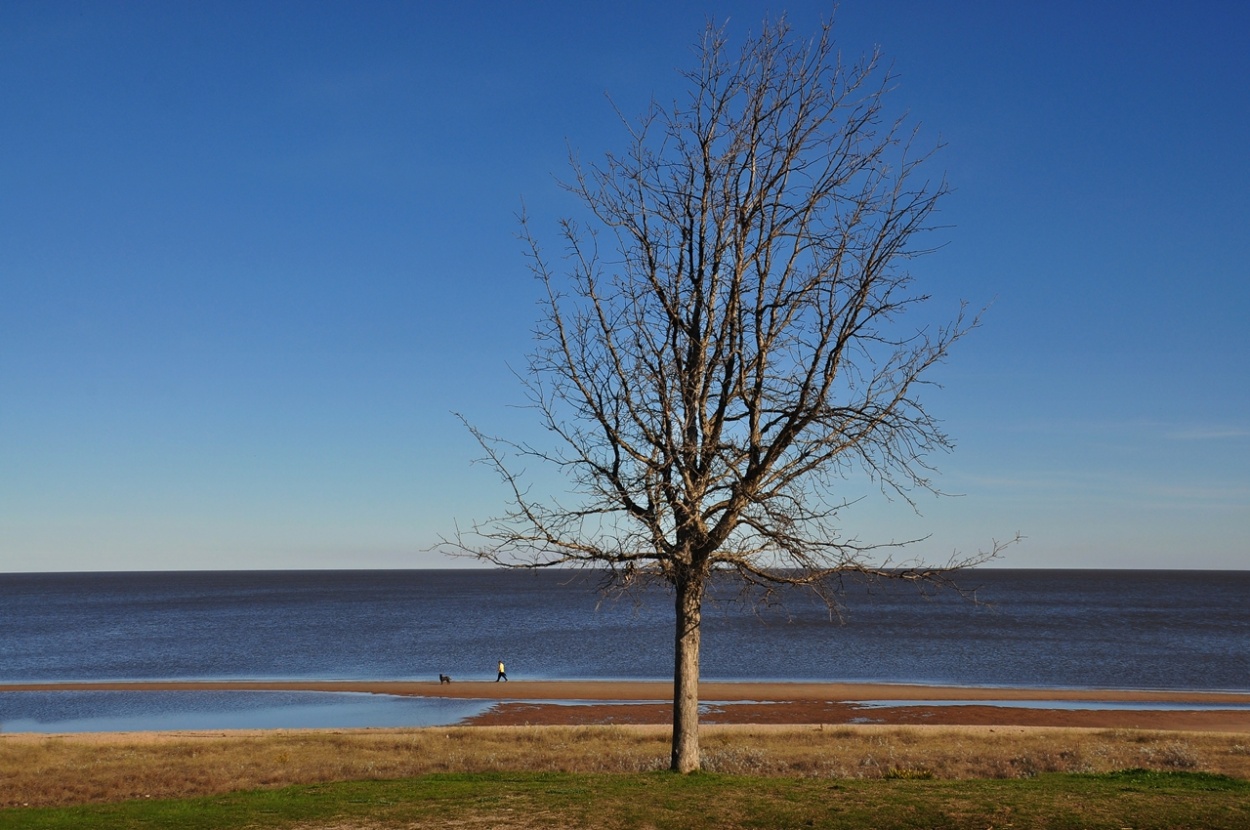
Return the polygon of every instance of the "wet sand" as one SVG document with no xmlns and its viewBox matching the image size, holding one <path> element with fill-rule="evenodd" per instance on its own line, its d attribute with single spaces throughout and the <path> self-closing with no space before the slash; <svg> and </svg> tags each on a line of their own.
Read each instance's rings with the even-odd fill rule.
<svg viewBox="0 0 1250 830">
<path fill-rule="evenodd" d="M 703 682 L 699 689 L 703 703 L 702 724 L 894 724 L 1112 728 L 1250 733 L 1250 693 L 1085 689 L 1035 689 L 839 683 Z M 470 725 L 525 725 L 664 724 L 671 722 L 672 683 L 636 681 L 460 681 L 447 684 L 422 681 L 203 681 L 10 684 L 0 685 L 0 694 L 9 691 L 284 691 L 353 692 L 498 701 L 489 711 L 465 722 Z M 1165 708 L 1132 709 L 1133 704 L 1169 706 Z M 867 705 L 873 701 L 892 701 L 890 706 Z M 1220 705 L 1247 707 L 1220 709 Z"/>
</svg>

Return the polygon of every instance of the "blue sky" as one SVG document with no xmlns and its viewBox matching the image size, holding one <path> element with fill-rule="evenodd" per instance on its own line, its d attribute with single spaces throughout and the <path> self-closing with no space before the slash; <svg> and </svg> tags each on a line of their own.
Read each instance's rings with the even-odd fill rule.
<svg viewBox="0 0 1250 830">
<path fill-rule="evenodd" d="M 9 0 L 0 14 L 0 571 L 465 566 L 426 550 L 455 526 L 497 513 L 505 496 L 452 411 L 462 412 L 489 431 L 521 436 L 535 429 L 511 367 L 522 368 L 538 297 L 515 236 L 520 206 L 554 245 L 554 220 L 576 208 L 557 185 L 570 148 L 587 160 L 623 145 L 612 102 L 628 115 L 678 95 L 694 42 L 709 14 L 738 34 L 783 7 L 797 30 L 814 30 L 828 3 L 325 3 L 52 3 Z M 1018 567 L 1247 568 L 1250 558 L 1250 198 L 1250 6 L 1239 2 L 961 3 L 843 0 L 835 29 L 844 52 L 856 56 L 879 45 L 900 78 L 890 102 L 947 145 L 934 164 L 956 188 L 941 210 L 943 248 L 914 267 L 940 314 L 961 298 L 989 308 L 982 327 L 955 351 L 928 400 L 958 444 L 939 464 L 948 498 L 921 500 L 921 517 L 852 481 L 847 494 L 869 496 L 844 516 L 846 531 L 878 541 L 932 534 L 914 553 L 938 560 L 1023 532 L 1002 563 Z"/>
</svg>

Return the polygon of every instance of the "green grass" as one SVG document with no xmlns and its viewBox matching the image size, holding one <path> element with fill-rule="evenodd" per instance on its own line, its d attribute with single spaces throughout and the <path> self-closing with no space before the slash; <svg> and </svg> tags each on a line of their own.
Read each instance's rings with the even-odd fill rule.
<svg viewBox="0 0 1250 830">
<path fill-rule="evenodd" d="M 626 774 L 450 774 L 389 781 L 360 781 L 245 792 L 189 800 L 141 801 L 68 808 L 13 808 L 0 811 L 0 828 L 47 829 L 179 828 L 185 830 L 228 828 L 386 827 L 625 828 L 668 830 L 687 828 L 984 828 L 1107 828 L 1111 830 L 1181 828 L 1250 829 L 1250 781 L 1198 773 L 1161 773 L 1136 770 L 1104 775 L 1044 775 L 1024 780 L 930 780 L 906 777 L 875 781 L 746 777 L 703 774 L 682 777 L 666 773 Z"/>
</svg>

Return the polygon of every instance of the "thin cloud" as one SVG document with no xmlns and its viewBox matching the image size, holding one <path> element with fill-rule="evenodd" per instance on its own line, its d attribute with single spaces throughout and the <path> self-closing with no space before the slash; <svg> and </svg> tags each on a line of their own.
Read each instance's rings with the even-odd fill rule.
<svg viewBox="0 0 1250 830">
<path fill-rule="evenodd" d="M 1027 476 L 967 476 L 969 487 L 979 497 L 996 493 L 1001 496 L 1026 496 L 1048 502 L 1115 503 L 1130 503 L 1163 507 L 1244 508 L 1250 504 L 1250 488 L 1239 482 L 1216 482 L 1196 484 L 1143 480 L 1139 475 L 1113 471 L 1093 472 L 1074 468 L 1067 470 L 1050 470 Z"/>
<path fill-rule="evenodd" d="M 1034 419 L 995 426 L 1000 432 L 1020 434 L 1105 436 L 1109 435 L 1156 435 L 1169 440 L 1184 441 L 1238 440 L 1250 437 L 1250 427 L 1238 426 L 1193 424 L 1189 425 L 1139 419 L 1120 420 Z"/>
<path fill-rule="evenodd" d="M 1173 440 L 1184 441 L 1235 440 L 1250 437 L 1250 429 L 1231 427 L 1191 427 L 1189 428 L 1170 431 L 1167 437 Z"/>
</svg>

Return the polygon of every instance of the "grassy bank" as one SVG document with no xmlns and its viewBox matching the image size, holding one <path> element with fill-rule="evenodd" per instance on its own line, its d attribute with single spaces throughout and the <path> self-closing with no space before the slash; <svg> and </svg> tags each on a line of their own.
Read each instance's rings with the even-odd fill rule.
<svg viewBox="0 0 1250 830">
<path fill-rule="evenodd" d="M 186 798 L 258 789 L 365 779 L 400 779 L 447 773 L 647 773 L 667 767 L 669 733 L 661 727 L 475 727 L 329 732 L 306 731 L 288 732 L 41 736 L 0 734 L 0 807 L 80 805 L 138 799 Z M 1030 778 L 1045 773 L 1097 774 L 1135 768 L 1166 772 L 1204 772 L 1250 780 L 1250 735 L 1233 734 L 1051 729 L 863 726 L 803 727 L 709 727 L 703 738 L 705 770 L 726 775 L 834 780 L 921 779 L 949 780 Z"/>
<path fill-rule="evenodd" d="M 1138 828 L 1196 828 L 1242 830 L 1250 825 L 1250 782 L 1205 774 L 1134 771 L 1099 775 L 1046 774 L 1023 780 L 840 780 L 717 775 L 518 773 L 440 774 L 395 781 L 346 782 L 237 793 L 188 800 L 140 801 L 66 808 L 12 808 L 0 811 L 0 829 L 179 827 L 188 830 L 243 827 L 354 830 L 385 828 L 664 828 L 977 828 Z"/>
</svg>

